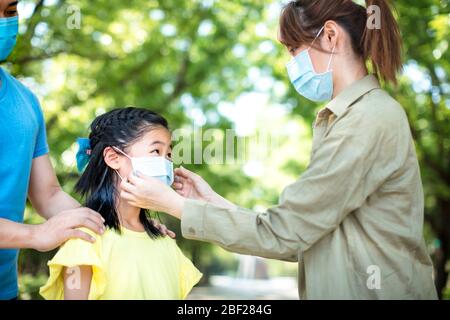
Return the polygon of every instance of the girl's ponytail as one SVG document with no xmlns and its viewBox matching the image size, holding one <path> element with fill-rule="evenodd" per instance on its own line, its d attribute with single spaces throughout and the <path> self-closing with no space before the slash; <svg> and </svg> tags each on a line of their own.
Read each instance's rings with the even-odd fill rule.
<svg viewBox="0 0 450 320">
<path fill-rule="evenodd" d="M 368 22 L 363 34 L 362 43 L 364 58 L 371 61 L 374 72 L 378 74 L 382 79 L 388 82 L 397 83 L 397 74 L 402 68 L 402 42 L 399 27 L 393 13 L 389 0 L 366 0 L 366 4 L 368 11 Z M 378 23 L 371 24 L 372 17 L 374 20 L 379 19 Z M 371 12 L 372 13 L 380 16 L 370 16 Z"/>
</svg>

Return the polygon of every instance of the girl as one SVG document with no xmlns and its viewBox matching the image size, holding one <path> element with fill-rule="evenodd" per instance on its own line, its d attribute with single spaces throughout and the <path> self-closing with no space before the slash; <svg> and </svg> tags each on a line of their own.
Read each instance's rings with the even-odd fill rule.
<svg viewBox="0 0 450 320">
<path fill-rule="evenodd" d="M 123 178 L 128 176 L 132 172 L 157 177 L 167 185 L 171 185 L 173 178 L 171 156 L 171 138 L 167 122 L 162 116 L 145 109 L 128 107 L 111 111 L 95 119 L 91 126 L 89 140 L 80 140 L 80 150 L 77 156 L 79 169 L 83 169 L 86 161 L 87 166 L 76 186 L 76 190 L 86 198 L 86 206 L 99 212 L 105 220 L 106 230 L 93 244 L 82 240 L 70 240 L 62 246 L 56 255 L 48 264 L 50 268 L 50 276 L 46 285 L 42 287 L 40 293 L 45 299 L 185 299 L 192 287 L 201 279 L 201 274 L 182 253 L 174 241 L 168 237 L 162 237 L 160 232 L 148 219 L 146 210 L 131 205 L 119 197 L 119 186 Z"/>
</svg>

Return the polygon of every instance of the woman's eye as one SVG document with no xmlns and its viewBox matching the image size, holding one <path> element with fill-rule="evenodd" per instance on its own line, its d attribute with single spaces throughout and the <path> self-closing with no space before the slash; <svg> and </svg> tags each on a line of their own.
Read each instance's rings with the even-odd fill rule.
<svg viewBox="0 0 450 320">
<path fill-rule="evenodd" d="M 14 16 L 18 13 L 17 12 L 16 10 L 12 11 L 8 11 L 5 13 L 9 16 Z"/>
<path fill-rule="evenodd" d="M 153 154 L 158 154 L 159 155 L 160 154 L 159 150 L 154 150 L 150 152 Z"/>
<path fill-rule="evenodd" d="M 169 159 L 172 159 L 172 154 L 170 153 L 168 153 L 167 156 Z"/>
</svg>

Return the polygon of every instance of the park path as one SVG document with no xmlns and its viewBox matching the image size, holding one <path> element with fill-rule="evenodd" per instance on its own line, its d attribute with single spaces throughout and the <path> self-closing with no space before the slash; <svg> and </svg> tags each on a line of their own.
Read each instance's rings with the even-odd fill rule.
<svg viewBox="0 0 450 320">
<path fill-rule="evenodd" d="M 203 286 L 194 288 L 188 297 L 189 300 L 294 300 L 298 299 L 297 282 L 295 278 L 275 278 L 267 280 L 240 279 L 219 276 L 211 277 L 211 286 Z"/>
</svg>

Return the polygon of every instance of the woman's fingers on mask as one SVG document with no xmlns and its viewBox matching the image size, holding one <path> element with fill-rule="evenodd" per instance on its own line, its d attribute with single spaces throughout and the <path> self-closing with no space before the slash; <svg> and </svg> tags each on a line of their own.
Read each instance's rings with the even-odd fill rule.
<svg viewBox="0 0 450 320">
<path fill-rule="evenodd" d="M 180 176 L 174 175 L 174 181 L 176 182 L 180 182 L 186 180 L 184 178 Z"/>
<path fill-rule="evenodd" d="M 140 204 L 134 201 L 129 201 L 128 203 L 132 206 L 136 207 L 140 207 Z"/>
<path fill-rule="evenodd" d="M 135 185 L 131 184 L 131 183 L 124 180 L 124 181 L 121 182 L 121 189 L 129 193 L 133 193 L 137 191 L 137 189 Z"/>
<path fill-rule="evenodd" d="M 136 175 L 132 173 L 128 176 L 129 184 L 134 185 L 136 185 L 135 186 L 140 184 L 142 180 L 141 178 L 142 176 L 141 174 L 137 172 Z"/>
<path fill-rule="evenodd" d="M 189 183 L 191 181 L 188 179 L 183 177 L 177 176 L 176 175 L 174 181 L 178 183 L 185 184 Z"/>
<path fill-rule="evenodd" d="M 175 176 L 177 176 L 181 178 L 188 179 L 194 179 L 192 178 L 196 175 L 194 173 L 188 170 L 181 166 L 180 167 L 175 169 Z"/>
<path fill-rule="evenodd" d="M 185 193 L 184 190 L 180 189 L 181 190 L 175 190 L 175 192 L 184 197 L 185 197 Z"/>
<path fill-rule="evenodd" d="M 180 166 L 179 168 L 175 168 L 174 170 L 175 178 L 180 177 L 184 176 L 183 175 L 183 172 Z"/>
<path fill-rule="evenodd" d="M 132 173 L 129 177 L 129 183 L 134 186 L 138 189 L 145 188 L 143 187 L 161 184 L 163 184 L 161 181 L 153 177 L 147 176 L 145 176 L 137 172 L 137 176 L 133 174 Z"/>
<path fill-rule="evenodd" d="M 183 184 L 179 182 L 175 182 L 172 186 L 175 190 L 179 190 L 183 188 Z"/>
<path fill-rule="evenodd" d="M 131 202 L 135 202 L 136 200 L 134 196 L 130 193 L 124 190 L 123 189 L 120 193 L 120 197 L 125 200 L 131 204 Z"/>
</svg>

